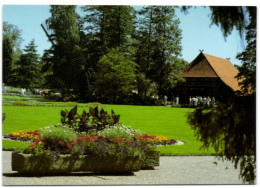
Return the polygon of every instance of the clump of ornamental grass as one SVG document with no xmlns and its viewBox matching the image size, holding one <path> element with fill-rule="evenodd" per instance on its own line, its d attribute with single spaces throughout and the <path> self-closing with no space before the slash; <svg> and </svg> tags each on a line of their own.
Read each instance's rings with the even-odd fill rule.
<svg viewBox="0 0 260 188">
<path fill-rule="evenodd" d="M 64 127 L 59 127 L 49 126 L 51 127 L 46 127 L 40 130 L 42 138 L 43 143 L 44 141 L 45 148 L 50 149 L 54 149 L 58 144 L 59 143 L 63 144 L 65 146 L 69 144 L 71 144 L 72 141 L 77 139 L 77 134 L 72 130 L 68 128 Z"/>
<path fill-rule="evenodd" d="M 111 127 L 108 126 L 103 130 L 99 132 L 98 131 L 98 135 L 103 136 L 107 136 L 113 138 L 120 138 L 122 137 L 128 140 L 132 140 L 134 136 L 130 130 L 131 129 L 127 129 L 127 128 L 120 125 L 115 126 Z"/>
</svg>

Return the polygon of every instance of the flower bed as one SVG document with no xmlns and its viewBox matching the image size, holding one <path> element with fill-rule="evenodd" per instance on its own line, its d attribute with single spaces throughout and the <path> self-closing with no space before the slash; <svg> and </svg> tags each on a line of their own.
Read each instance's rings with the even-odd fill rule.
<svg viewBox="0 0 260 188">
<path fill-rule="evenodd" d="M 35 139 L 39 139 L 41 136 L 40 131 L 38 130 L 31 131 L 25 130 L 26 131 L 20 130 L 19 131 L 13 132 L 9 134 L 5 134 L 4 137 L 6 139 L 16 140 L 21 141 L 31 141 Z M 177 140 L 162 136 L 163 135 L 150 135 L 146 134 L 138 135 L 137 133 L 133 133 L 137 139 L 141 140 L 141 139 L 151 143 L 153 145 L 158 145 L 156 146 L 163 145 L 172 145 L 176 144 Z"/>
<path fill-rule="evenodd" d="M 40 137 L 40 131 L 38 130 L 31 131 L 25 130 L 26 131 L 22 130 L 18 130 L 20 131 L 11 132 L 10 134 L 6 134 L 5 133 L 4 138 L 13 140 L 24 141 L 30 141 L 35 139 L 39 139 Z"/>
</svg>

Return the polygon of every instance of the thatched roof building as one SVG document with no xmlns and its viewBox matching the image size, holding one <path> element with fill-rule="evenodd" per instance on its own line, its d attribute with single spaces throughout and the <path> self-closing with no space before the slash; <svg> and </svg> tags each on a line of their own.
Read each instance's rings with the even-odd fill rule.
<svg viewBox="0 0 260 188">
<path fill-rule="evenodd" d="M 203 53 L 200 53 L 182 72 L 181 77 L 185 78 L 186 82 L 175 89 L 175 95 L 179 95 L 183 99 L 182 102 L 187 103 L 189 96 L 208 96 L 213 97 L 213 96 L 219 100 L 224 100 L 227 98 L 232 97 L 236 91 L 238 91 L 241 89 L 238 83 L 238 81 L 235 77 L 238 73 L 238 71 L 232 64 L 229 60 L 217 57 Z"/>
</svg>

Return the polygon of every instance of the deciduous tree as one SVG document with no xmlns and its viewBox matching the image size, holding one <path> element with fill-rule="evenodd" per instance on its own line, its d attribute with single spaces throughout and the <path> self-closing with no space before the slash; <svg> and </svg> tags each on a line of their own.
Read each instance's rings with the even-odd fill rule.
<svg viewBox="0 0 260 188">
<path fill-rule="evenodd" d="M 99 62 L 98 65 L 99 70 L 97 74 L 95 83 L 96 89 L 96 93 L 100 98 L 103 101 L 111 103 L 118 103 L 124 99 L 128 100 L 127 99 L 132 93 L 135 88 L 135 77 L 136 65 L 132 59 L 131 56 L 127 55 L 123 52 L 121 52 L 119 48 L 112 48 L 111 51 L 102 57 Z"/>
</svg>

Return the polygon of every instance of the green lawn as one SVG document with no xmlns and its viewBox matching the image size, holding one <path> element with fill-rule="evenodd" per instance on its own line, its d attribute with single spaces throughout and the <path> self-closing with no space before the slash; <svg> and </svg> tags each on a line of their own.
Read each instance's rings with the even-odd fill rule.
<svg viewBox="0 0 260 188">
<path fill-rule="evenodd" d="M 121 114 L 120 122 L 135 129 L 139 129 L 149 134 L 154 134 L 161 135 L 186 142 L 182 145 L 162 146 L 158 147 L 162 155 L 208 155 L 216 153 L 212 148 L 208 151 L 200 150 L 202 143 L 196 140 L 193 130 L 190 127 L 186 122 L 186 114 L 192 110 L 188 108 L 174 108 L 162 106 L 145 106 L 123 105 L 101 105 L 100 108 L 102 107 L 109 112 L 112 108 L 116 114 Z M 72 107 L 30 106 L 2 106 L 2 111 L 6 113 L 7 117 L 3 125 L 3 129 L 2 133 L 4 134 L 19 130 L 35 130 L 47 126 L 59 123 L 60 121 L 60 110 L 65 109 L 69 109 Z M 24 143 L 13 141 L 3 140 L 3 148 L 6 149 L 15 148 L 19 146 L 24 147 L 28 145 L 28 143 Z M 88 110 L 88 108 L 79 107 L 79 112 L 84 109 Z"/>
</svg>

